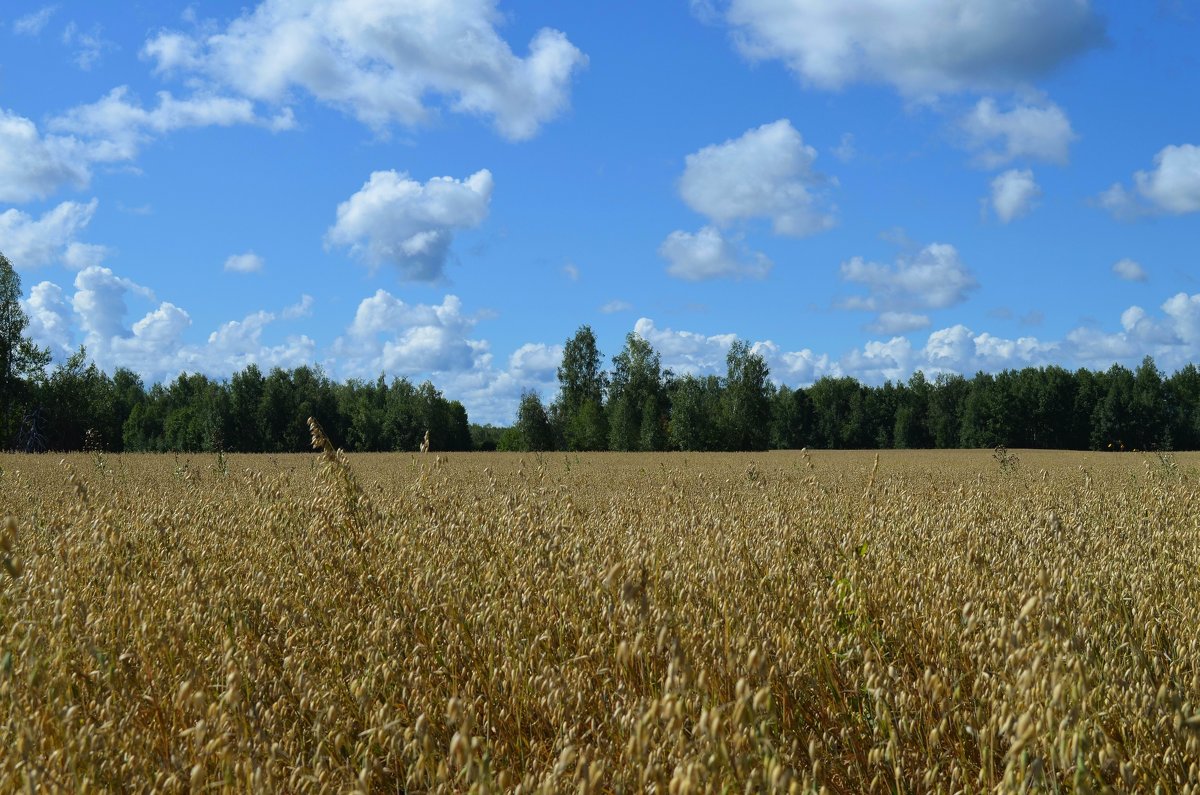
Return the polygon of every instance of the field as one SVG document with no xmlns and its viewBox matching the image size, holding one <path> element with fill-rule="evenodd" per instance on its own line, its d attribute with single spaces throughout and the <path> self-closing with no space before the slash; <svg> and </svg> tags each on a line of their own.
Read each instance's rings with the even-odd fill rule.
<svg viewBox="0 0 1200 795">
<path fill-rule="evenodd" d="M 293 456 L 0 456 L 0 515 L 5 515 L 0 605 L 0 791 L 149 789 L 169 791 L 532 791 L 564 792 L 1130 790 L 1195 791 L 1200 775 L 1200 456 L 1018 452 L 1002 461 L 988 451 L 855 453 L 339 455 L 328 452 Z"/>
</svg>

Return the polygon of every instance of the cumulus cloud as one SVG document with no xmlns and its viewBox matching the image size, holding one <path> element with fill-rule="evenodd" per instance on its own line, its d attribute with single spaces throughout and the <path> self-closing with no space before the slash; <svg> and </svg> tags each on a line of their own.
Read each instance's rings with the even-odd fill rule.
<svg viewBox="0 0 1200 795">
<path fill-rule="evenodd" d="M 19 17 L 13 23 L 12 28 L 15 35 L 36 36 L 41 33 L 57 11 L 57 5 L 49 5 Z"/>
<path fill-rule="evenodd" d="M 1032 170 L 1026 169 L 1022 170 L 1012 169 L 1000 174 L 992 180 L 990 204 L 997 217 L 1006 224 L 1029 213 L 1042 195 L 1042 190 L 1035 180 Z"/>
<path fill-rule="evenodd" d="M 996 168 L 1018 159 L 1046 161 L 1062 165 L 1069 160 L 1069 146 L 1077 137 L 1065 112 L 1052 102 L 1042 106 L 1018 104 L 1006 111 L 999 109 L 992 98 L 984 98 L 960 121 L 968 148 L 975 150 L 977 163 L 986 168 Z"/>
<path fill-rule="evenodd" d="M 494 0 L 445 0 L 433 3 L 414 3 L 402 0 L 350 4 L 333 0 L 265 0 L 219 31 L 196 33 L 162 31 L 147 41 L 142 53 L 155 62 L 157 71 L 198 77 L 249 98 L 284 105 L 300 90 L 327 104 L 342 109 L 377 130 L 394 123 L 412 126 L 426 121 L 437 109 L 426 104 L 436 96 L 452 111 L 489 117 L 502 136 L 516 140 L 532 137 L 544 123 L 563 113 L 568 104 L 572 77 L 588 60 L 560 31 L 544 27 L 535 33 L 524 57 L 515 54 L 496 30 L 502 19 Z"/>
<path fill-rule="evenodd" d="M 327 245 L 349 247 L 351 254 L 374 267 L 387 263 L 397 265 L 403 278 L 415 281 L 435 281 L 441 277 L 448 258 L 454 231 L 478 226 L 486 217 L 493 188 L 492 174 L 484 169 L 463 180 L 446 177 L 434 178 L 423 184 L 409 178 L 407 173 L 392 171 L 375 171 L 360 190 L 338 206 L 336 223 L 326 232 Z"/>
<path fill-rule="evenodd" d="M 222 374 L 242 369 L 251 364 L 256 364 L 261 368 L 283 367 L 290 368 L 312 363 L 316 357 L 317 347 L 315 341 L 305 335 L 288 336 L 283 343 L 275 345 L 265 344 L 262 339 L 263 331 L 272 323 L 281 318 L 288 319 L 296 317 L 290 306 L 280 314 L 266 311 L 255 312 L 238 321 L 226 322 L 209 335 L 206 347 L 194 352 L 189 352 L 188 358 L 208 362 L 207 367 L 218 369 Z M 311 297 L 305 295 L 304 299 L 311 303 Z"/>
<path fill-rule="evenodd" d="M 188 312 L 170 301 L 159 301 L 152 290 L 103 266 L 88 266 L 75 275 L 72 295 L 56 284 L 46 281 L 34 285 L 22 304 L 30 319 L 29 334 L 38 345 L 49 345 L 54 355 L 60 359 L 70 354 L 82 341 L 91 357 L 105 370 L 126 366 L 151 381 L 167 380 L 184 371 L 201 372 L 220 378 L 253 362 L 265 368 L 277 366 L 292 367 L 315 361 L 317 344 L 305 335 L 289 336 L 279 344 L 265 344 L 262 332 L 273 323 L 303 316 L 311 310 L 312 298 L 306 295 L 296 304 L 277 312 L 262 310 L 235 321 L 224 322 L 201 344 L 189 343 L 185 336 L 193 322 Z"/>
<path fill-rule="evenodd" d="M 1200 146 L 1184 144 L 1166 146 L 1154 156 L 1154 168 L 1149 171 L 1139 170 L 1133 175 L 1133 190 L 1116 183 L 1099 196 L 1099 204 L 1118 217 L 1128 218 L 1148 214 L 1167 214 L 1178 215 L 1200 212 Z"/>
<path fill-rule="evenodd" d="M 90 164 L 94 160 L 81 142 L 69 136 L 43 135 L 30 119 L 0 109 L 0 202 L 25 202 L 47 197 L 65 183 L 81 187 L 86 186 L 90 179 Z"/>
<path fill-rule="evenodd" d="M 748 131 L 739 138 L 706 147 L 686 157 L 686 167 L 679 184 L 680 195 L 689 206 L 719 224 L 754 218 L 770 218 L 775 233 L 802 237 L 828 229 L 834 224 L 834 208 L 826 204 L 822 195 L 823 186 L 835 183 L 814 171 L 812 166 L 817 156 L 815 149 L 807 145 L 788 120 L 783 119 Z"/>
<path fill-rule="evenodd" d="M 839 3 L 825 0 L 728 0 L 722 8 L 726 22 L 732 27 L 737 48 L 752 60 L 779 59 L 805 83 L 824 89 L 836 89 L 857 81 L 890 84 L 907 96 L 919 97 L 960 90 L 986 90 L 1019 86 L 1048 73 L 1068 59 L 1105 41 L 1104 23 L 1087 0 L 978 0 L 967 5 L 957 0 L 933 0 L 915 5 L 907 0 L 847 0 Z"/>
<path fill-rule="evenodd" d="M 671 233 L 659 247 L 659 254 L 669 262 L 667 272 L 674 277 L 690 281 L 699 281 L 720 278 L 739 278 L 764 279 L 772 267 L 772 262 L 763 253 L 740 250 L 738 245 L 724 237 L 718 229 L 707 225 L 695 234 L 677 230 Z"/>
<path fill-rule="evenodd" d="M 464 314 L 460 299 L 452 295 L 446 296 L 440 305 L 409 304 L 381 289 L 360 303 L 346 335 L 334 343 L 335 356 L 354 374 L 367 376 L 383 371 L 407 375 L 418 373 L 447 372 L 471 369 L 488 350 L 488 343 L 469 338 L 478 318 Z"/>
<path fill-rule="evenodd" d="M 60 204 L 37 218 L 13 208 L 0 213 L 0 249 L 18 269 L 32 269 L 58 262 L 76 269 L 99 263 L 107 253 L 106 247 L 80 243 L 75 239 L 89 224 L 98 206 L 98 201 L 94 198 L 86 204 L 68 201 Z"/>
<path fill-rule="evenodd" d="M 1146 282 L 1148 279 L 1148 274 L 1140 263 L 1130 258 L 1123 258 L 1112 265 L 1112 272 L 1119 278 L 1126 281 L 1137 282 Z"/>
<path fill-rule="evenodd" d="M 52 354 L 58 357 L 67 357 L 74 349 L 74 333 L 70 305 L 61 286 L 45 280 L 31 287 L 29 298 L 20 302 L 29 320 L 28 335 L 37 344 L 50 347 Z"/>
<path fill-rule="evenodd" d="M 922 351 L 924 369 L 933 372 L 955 372 L 968 374 L 980 370 L 994 371 L 1007 368 L 1042 365 L 1051 362 L 1061 347 L 1055 343 L 1044 343 L 1033 337 L 1022 337 L 1014 340 L 995 336 L 986 332 L 977 334 L 962 324 L 938 330 L 930 334 Z"/>
<path fill-rule="evenodd" d="M 561 362 L 564 349 L 562 345 L 549 345 L 542 343 L 526 343 L 519 347 L 509 358 L 509 372 L 520 379 L 544 382 L 557 378 L 557 369 Z"/>
<path fill-rule="evenodd" d="M 251 251 L 241 254 L 232 255 L 227 258 L 224 264 L 224 270 L 228 272 L 245 273 L 261 272 L 265 264 L 265 260 L 260 256 Z"/>
<path fill-rule="evenodd" d="M 900 257 L 893 266 L 869 262 L 858 256 L 841 264 L 840 277 L 845 281 L 866 286 L 867 295 L 851 297 L 842 303 L 843 308 L 879 312 L 904 312 L 923 309 L 942 309 L 963 302 L 978 285 L 953 245 L 934 243 L 925 247 L 914 257 Z"/>
<path fill-rule="evenodd" d="M 705 335 L 688 331 L 678 331 L 668 328 L 658 328 L 652 319 L 642 317 L 637 320 L 632 330 L 653 346 L 660 354 L 663 366 L 669 368 L 678 373 L 697 373 L 714 371 L 718 366 L 723 368 L 729 348 L 737 339 L 736 334 Z"/>
<path fill-rule="evenodd" d="M 869 383 L 877 383 L 888 380 L 895 381 L 904 379 L 913 372 L 916 363 L 914 359 L 912 344 L 907 338 L 898 336 L 885 340 L 872 340 L 864 344 L 862 348 L 852 350 L 841 358 L 838 368 L 840 372 L 852 375 L 862 381 Z"/>
</svg>

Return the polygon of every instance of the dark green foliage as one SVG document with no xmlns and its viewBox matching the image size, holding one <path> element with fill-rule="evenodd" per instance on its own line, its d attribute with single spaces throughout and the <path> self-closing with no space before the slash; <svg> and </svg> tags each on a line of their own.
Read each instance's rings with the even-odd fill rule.
<svg viewBox="0 0 1200 795">
<path fill-rule="evenodd" d="M 0 447 L 15 441 L 22 428 L 22 419 L 27 411 L 35 405 L 34 392 L 45 376 L 45 369 L 50 361 L 50 351 L 36 346 L 23 335 L 29 322 L 20 304 L 20 279 L 8 259 L 0 252 Z"/>
<path fill-rule="evenodd" d="M 627 336 L 622 352 L 613 357 L 613 370 L 609 383 L 608 423 L 609 429 L 609 449 L 624 451 L 644 450 L 648 451 L 664 449 L 668 416 L 665 382 L 659 355 L 647 341 L 632 331 Z"/>
<path fill-rule="evenodd" d="M 767 450 L 770 442 L 771 408 L 769 370 L 762 356 L 752 351 L 748 344 L 740 340 L 733 343 L 727 355 L 727 375 L 724 383 L 723 408 L 725 447 L 731 450 Z"/>
<path fill-rule="evenodd" d="M 674 381 L 670 392 L 671 410 L 669 426 L 669 442 L 673 449 L 702 452 L 722 449 L 723 441 L 720 434 L 721 390 L 720 378 L 713 376 L 701 378 L 690 375 L 686 375 Z"/>
<path fill-rule="evenodd" d="M 594 333 L 590 326 L 584 325 L 565 343 L 562 361 L 556 372 L 560 387 L 558 397 L 550 411 L 557 433 L 567 450 L 601 450 L 607 448 L 608 426 L 603 406 L 606 379 L 601 367 L 601 355 L 597 347 Z"/>
<path fill-rule="evenodd" d="M 533 392 L 525 392 L 522 397 L 519 407 L 516 428 L 519 440 L 517 449 L 534 452 L 552 450 L 554 446 L 554 434 L 546 410 L 537 394 Z"/>
<path fill-rule="evenodd" d="M 781 448 L 1041 448 L 1115 450 L 1200 449 L 1200 369 L 1190 363 L 1166 378 L 1149 356 L 1134 371 L 1117 364 L 1105 371 L 1069 371 L 1057 366 L 977 374 L 972 378 L 942 373 L 931 382 L 919 371 L 906 382 L 869 387 L 849 377 L 823 377 L 805 389 L 772 384 L 765 359 L 742 340 L 730 345 L 725 377 L 685 375 L 678 378 L 662 368 L 659 353 L 637 333 L 629 334 L 609 373 L 602 372 L 594 332 L 583 325 L 565 345 L 557 399 L 548 409 L 535 392 L 523 394 L 514 428 L 471 425 L 462 402 L 448 400 L 429 381 L 416 385 L 405 379 L 333 382 L 318 367 L 274 368 L 266 375 L 252 363 L 226 381 L 184 372 L 168 383 L 145 386 L 134 372 L 119 368 L 111 377 L 88 360 L 83 347 L 47 374 L 51 354 L 23 336 L 28 323 L 20 304 L 20 280 L 9 262 L 0 254 L 0 446 L 28 450 L 299 452 L 309 450 L 308 416 L 315 417 L 335 445 L 350 451 L 417 451 L 428 433 L 429 450 L 658 450 L 709 451 Z"/>
</svg>

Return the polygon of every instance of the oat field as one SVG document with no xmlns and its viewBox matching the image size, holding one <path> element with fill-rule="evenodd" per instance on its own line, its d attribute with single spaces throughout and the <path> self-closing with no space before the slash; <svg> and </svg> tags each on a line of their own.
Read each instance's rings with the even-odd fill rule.
<svg viewBox="0 0 1200 795">
<path fill-rule="evenodd" d="M 699 454 L 490 454 L 345 456 L 329 451 L 297 456 L 0 456 L 0 515 L 4 515 L 0 605 L 0 791 L 331 792 L 779 792 L 1197 791 L 1200 773 L 1200 459 L 1194 455 L 952 452 Z"/>
</svg>

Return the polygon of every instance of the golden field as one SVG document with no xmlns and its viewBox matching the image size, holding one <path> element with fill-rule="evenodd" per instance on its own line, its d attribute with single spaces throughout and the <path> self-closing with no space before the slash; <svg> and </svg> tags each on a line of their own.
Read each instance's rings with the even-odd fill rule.
<svg viewBox="0 0 1200 795">
<path fill-rule="evenodd" d="M 1016 452 L 1020 463 L 1001 465 L 991 451 L 895 452 L 870 453 L 341 455 L 329 452 L 297 456 L 0 456 L 0 531 L 0 791 L 543 792 L 1190 791 L 1200 780 L 1200 458 L 1194 455 Z"/>
</svg>

